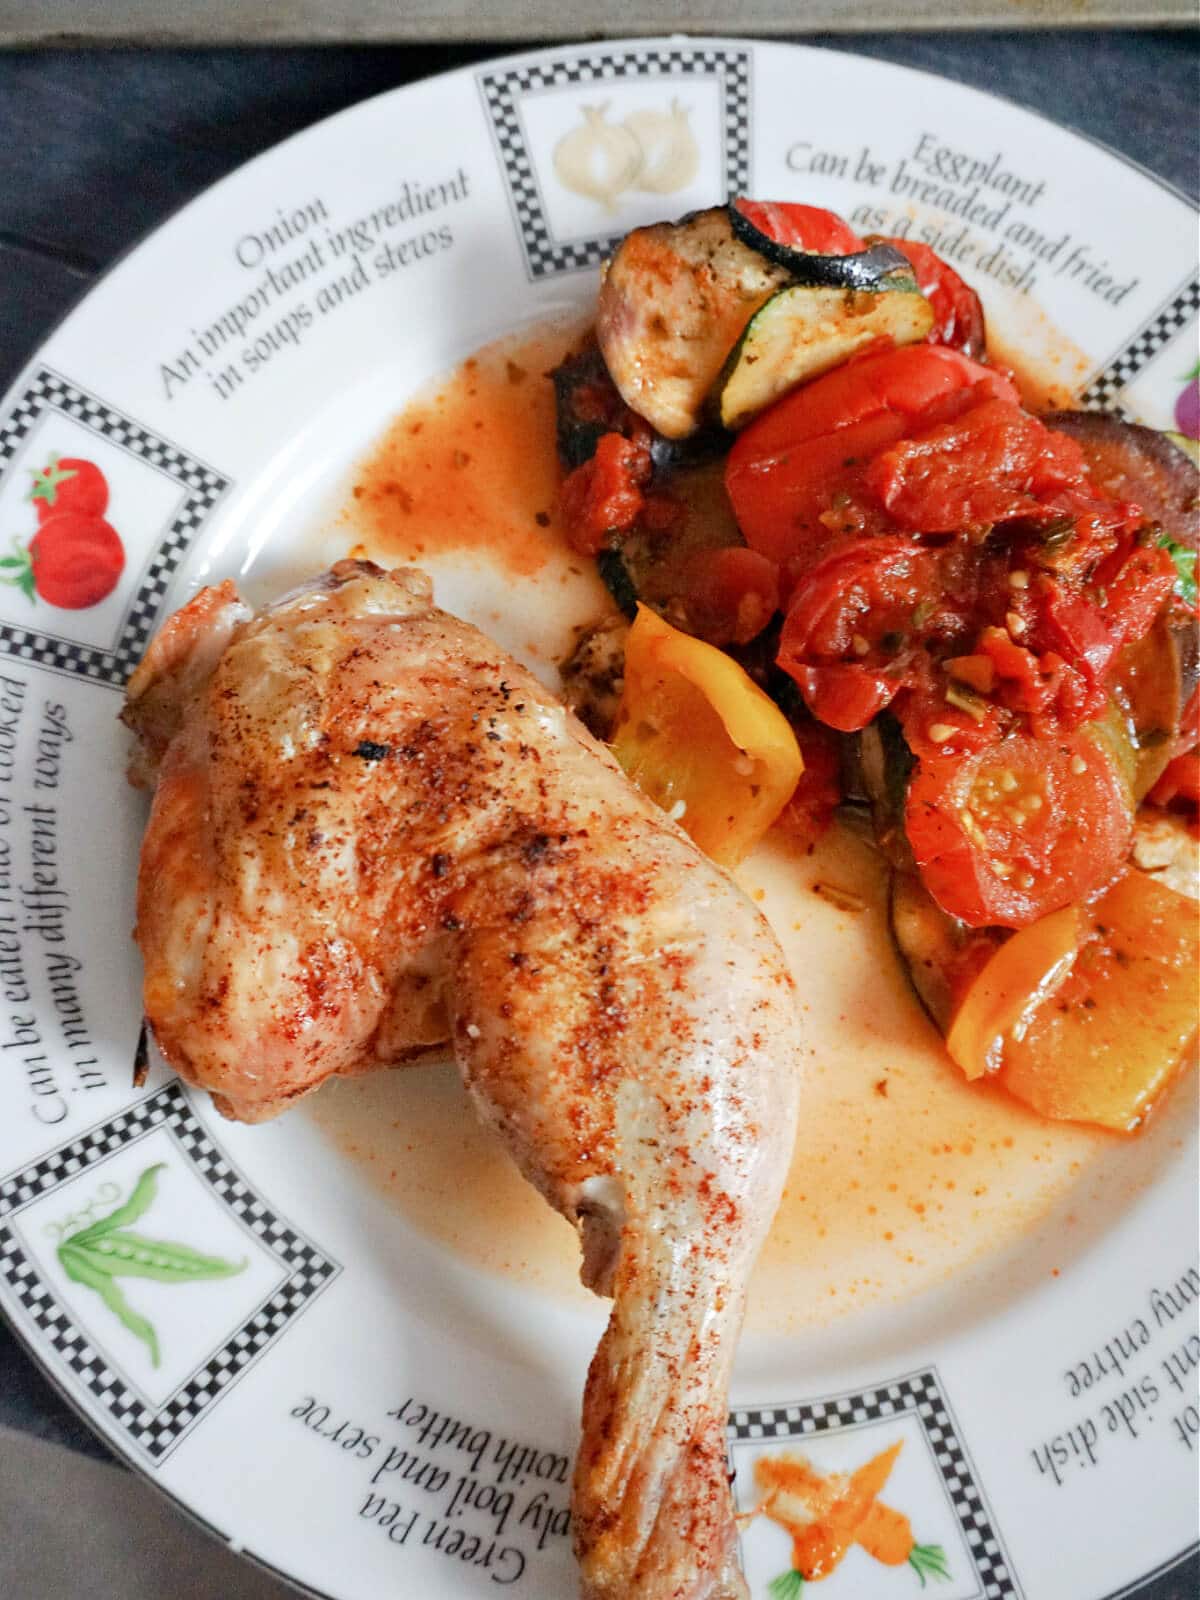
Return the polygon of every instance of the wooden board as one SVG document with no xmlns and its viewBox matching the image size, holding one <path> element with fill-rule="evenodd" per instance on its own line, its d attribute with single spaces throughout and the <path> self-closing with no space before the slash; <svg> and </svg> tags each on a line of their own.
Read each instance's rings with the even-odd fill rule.
<svg viewBox="0 0 1200 1600">
<path fill-rule="evenodd" d="M 859 32 L 888 28 L 938 29 L 1184 25 L 1197 21 L 1195 0 L 955 0 L 951 8 L 935 0 L 742 0 L 737 4 L 688 0 L 662 0 L 653 7 L 630 0 L 599 0 L 573 7 L 550 0 L 325 0 L 197 0 L 171 5 L 155 0 L 0 0 L 0 43 L 34 45 L 73 43 L 169 43 L 400 42 L 424 40 L 511 40 L 661 34 L 678 29 L 697 34 L 799 35 L 815 31 Z"/>
</svg>

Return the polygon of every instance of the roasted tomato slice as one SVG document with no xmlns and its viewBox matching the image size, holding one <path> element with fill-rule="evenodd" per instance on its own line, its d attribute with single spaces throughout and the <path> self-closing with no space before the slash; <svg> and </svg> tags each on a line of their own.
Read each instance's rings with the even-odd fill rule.
<svg viewBox="0 0 1200 1600">
<path fill-rule="evenodd" d="M 864 355 L 796 390 L 744 430 L 729 453 L 725 485 L 747 544 L 779 562 L 811 549 L 818 554 L 831 537 L 845 531 L 880 531 L 854 523 L 853 501 L 870 460 L 911 432 L 915 418 L 951 396 L 1018 403 L 1017 390 L 1003 375 L 942 346 L 916 345 Z M 847 510 L 845 529 L 838 522 L 842 506 Z M 879 513 L 880 528 L 888 523 L 885 514 Z"/>
<path fill-rule="evenodd" d="M 938 554 L 913 540 L 895 535 L 857 540 L 835 551 L 811 570 L 793 592 L 781 636 L 778 664 L 795 679 L 817 720 L 846 733 L 861 728 L 890 701 L 903 684 L 902 659 L 912 634 L 914 613 L 924 597 L 936 592 Z"/>
<path fill-rule="evenodd" d="M 928 891 L 947 913 L 974 927 L 994 925 L 1019 928 L 1059 908 L 1081 901 L 1113 879 L 1126 857 L 1132 825 L 1132 806 L 1127 778 L 1096 725 L 1062 739 L 1042 740 L 1018 734 L 965 756 L 920 761 L 908 790 L 905 830 Z"/>
<path fill-rule="evenodd" d="M 740 545 L 693 552 L 678 568 L 677 596 L 687 621 L 688 631 L 711 643 L 721 646 L 732 644 L 745 645 L 760 634 L 779 609 L 779 571 L 776 564 L 760 554 Z"/>
<path fill-rule="evenodd" d="M 948 264 L 931 247 L 915 241 L 878 235 L 867 242 L 889 244 L 901 251 L 912 263 L 919 288 L 933 306 L 936 321 L 927 342 L 955 348 L 973 359 L 981 359 L 986 353 L 986 331 L 982 306 L 978 296 Z"/>
<path fill-rule="evenodd" d="M 580 554 L 593 555 L 619 539 L 632 528 L 644 506 L 643 486 L 648 482 L 651 468 L 648 450 L 641 441 L 632 441 L 615 432 L 602 435 L 591 458 L 585 461 L 567 476 L 560 487 L 560 504 L 568 541 Z"/>
<path fill-rule="evenodd" d="M 965 411 L 962 415 L 899 442 L 876 457 L 865 474 L 868 487 L 898 524 L 927 534 L 956 532 L 1021 517 L 1050 519 L 1055 511 L 1045 509 L 1044 500 L 1060 490 L 1075 488 L 1085 480 L 1082 453 L 1071 439 L 1052 432 L 1013 401 L 992 398 Z"/>
</svg>

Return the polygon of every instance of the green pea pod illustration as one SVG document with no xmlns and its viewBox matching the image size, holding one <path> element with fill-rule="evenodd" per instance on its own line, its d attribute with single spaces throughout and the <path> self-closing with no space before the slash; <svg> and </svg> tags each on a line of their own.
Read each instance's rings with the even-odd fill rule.
<svg viewBox="0 0 1200 1600">
<path fill-rule="evenodd" d="M 69 1279 L 95 1291 L 128 1331 L 147 1345 L 153 1366 L 160 1365 L 161 1354 L 157 1334 L 152 1324 L 130 1306 L 116 1280 L 120 1277 L 141 1277 L 174 1284 L 233 1276 L 244 1270 L 248 1261 L 234 1262 L 203 1253 L 187 1245 L 131 1232 L 128 1225 L 137 1221 L 147 1212 L 156 1197 L 158 1174 L 165 1164 L 159 1163 L 143 1171 L 128 1199 L 106 1216 L 64 1238 L 56 1249 L 59 1262 Z"/>
<path fill-rule="evenodd" d="M 150 1321 L 132 1309 L 114 1278 L 94 1270 L 81 1251 L 74 1250 L 67 1242 L 58 1248 L 59 1261 L 67 1275 L 72 1280 L 97 1292 L 105 1304 L 118 1318 L 128 1331 L 144 1342 L 149 1349 L 152 1365 L 157 1368 L 160 1364 L 160 1350 L 156 1331 Z"/>
<path fill-rule="evenodd" d="M 158 1173 L 164 1169 L 166 1163 L 157 1163 L 142 1172 L 128 1200 L 114 1210 L 107 1216 L 72 1235 L 69 1242 L 82 1243 L 139 1220 L 153 1203 L 157 1190 Z"/>
</svg>

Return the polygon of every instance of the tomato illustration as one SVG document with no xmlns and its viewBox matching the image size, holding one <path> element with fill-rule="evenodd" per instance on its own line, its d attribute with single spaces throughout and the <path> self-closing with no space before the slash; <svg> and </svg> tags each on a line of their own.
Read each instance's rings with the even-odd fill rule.
<svg viewBox="0 0 1200 1600">
<path fill-rule="evenodd" d="M 41 598 L 59 608 L 75 610 L 88 608 L 106 598 L 116 586 L 125 563 L 124 547 L 114 528 L 100 517 L 66 512 L 45 520 L 28 546 L 34 588 Z"/>
<path fill-rule="evenodd" d="M 125 552 L 119 534 L 103 516 L 109 505 L 109 485 L 102 470 L 88 459 L 51 454 L 36 472 L 27 497 L 34 508 L 39 526 L 26 545 L 14 537 L 12 554 L 0 557 L 0 583 L 19 588 L 31 603 L 41 599 L 59 609 L 82 610 L 98 604 L 114 591 L 125 564 Z"/>
<path fill-rule="evenodd" d="M 45 466 L 33 474 L 34 480 L 27 497 L 33 505 L 40 524 L 59 514 L 74 513 L 101 519 L 108 505 L 109 487 L 103 472 L 93 463 L 85 459 L 51 455 Z"/>
<path fill-rule="evenodd" d="M 123 544 L 115 529 L 101 517 L 77 512 L 65 512 L 45 519 L 26 547 L 14 538 L 12 555 L 0 557 L 0 583 L 18 587 L 32 603 L 39 598 L 61 609 L 82 610 L 97 604 L 114 590 L 126 563 Z"/>
</svg>

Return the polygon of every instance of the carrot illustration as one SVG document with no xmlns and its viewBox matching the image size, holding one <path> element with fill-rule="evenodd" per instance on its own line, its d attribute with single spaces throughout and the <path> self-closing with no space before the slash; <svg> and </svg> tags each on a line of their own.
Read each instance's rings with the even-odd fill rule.
<svg viewBox="0 0 1200 1600">
<path fill-rule="evenodd" d="M 947 1579 L 950 1575 L 942 1546 L 917 1544 L 908 1517 L 879 1501 L 903 1444 L 902 1440 L 876 1455 L 851 1474 L 820 1474 L 805 1457 L 790 1454 L 759 1458 L 755 1465 L 755 1482 L 764 1497 L 751 1516 L 765 1515 L 792 1534 L 792 1569 L 776 1578 L 768 1587 L 772 1600 L 799 1600 L 805 1583 L 829 1577 L 855 1543 L 879 1563 L 890 1566 L 911 1565 L 924 1588 L 929 1578 Z"/>
<path fill-rule="evenodd" d="M 908 1517 L 876 1500 L 871 1506 L 856 1533 L 856 1540 L 867 1553 L 884 1565 L 900 1565 L 907 1561 L 915 1542 Z"/>
</svg>

